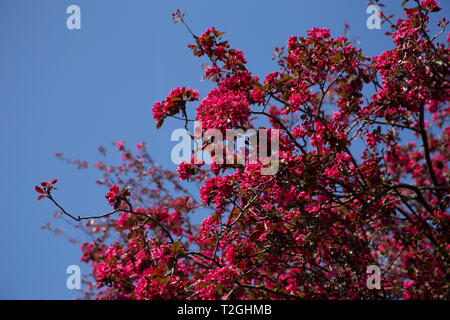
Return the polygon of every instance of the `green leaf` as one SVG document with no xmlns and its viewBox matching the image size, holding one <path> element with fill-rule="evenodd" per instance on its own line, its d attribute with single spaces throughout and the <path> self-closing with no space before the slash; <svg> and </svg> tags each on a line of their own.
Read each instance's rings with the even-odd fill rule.
<svg viewBox="0 0 450 320">
<path fill-rule="evenodd" d="M 171 269 L 175 266 L 176 262 L 176 258 L 175 260 L 172 256 L 171 259 L 170 257 L 167 263 L 167 267 L 170 269 Z"/>
<path fill-rule="evenodd" d="M 170 279 L 170 277 L 165 277 L 161 279 L 160 283 L 167 284 L 169 283 Z"/>
<path fill-rule="evenodd" d="M 215 292 L 219 293 L 223 290 L 224 286 L 222 283 L 217 283 L 219 284 L 216 284 L 214 288 Z"/>
<path fill-rule="evenodd" d="M 178 253 L 181 245 L 181 240 L 179 240 L 175 242 L 172 245 L 172 252 L 176 254 Z"/>
</svg>

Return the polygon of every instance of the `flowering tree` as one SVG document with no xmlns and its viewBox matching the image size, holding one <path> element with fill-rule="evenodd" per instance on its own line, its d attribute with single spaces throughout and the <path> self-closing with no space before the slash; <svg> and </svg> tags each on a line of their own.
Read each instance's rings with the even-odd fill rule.
<svg viewBox="0 0 450 320">
<path fill-rule="evenodd" d="M 424 0 L 404 9 L 405 17 L 394 22 L 383 14 L 383 21 L 391 26 L 394 48 L 372 58 L 365 56 L 344 37 L 332 38 L 329 30 L 314 28 L 304 36 L 290 36 L 286 48 L 276 48 L 274 57 L 280 68 L 261 80 L 248 71 L 243 53 L 231 47 L 218 30 L 210 28 L 199 36 L 192 33 L 195 41 L 189 46 L 195 56 L 204 57 L 210 62 L 204 76 L 216 85 L 202 100 L 197 91 L 183 87 L 173 89 L 165 99 L 154 104 L 153 113 L 159 129 L 167 117 L 179 118 L 187 128 L 192 111 L 187 104 L 199 101 L 194 118 L 202 124 L 201 130 L 250 129 L 258 119 L 265 119 L 272 130 L 279 130 L 278 171 L 271 175 L 260 174 L 266 163 L 221 163 L 214 158 L 215 150 L 210 150 L 213 160 L 209 169 L 193 155 L 191 162 L 181 162 L 176 173 L 166 170 L 153 162 L 143 143 L 137 145 L 137 153 L 127 149 L 121 140 L 117 144 L 123 163 L 116 167 L 99 162 L 95 166 L 105 174 L 100 183 L 110 188 L 105 197 L 113 208 L 111 212 L 91 217 L 81 217 L 68 213 L 54 198 L 54 180 L 35 187 L 41 198 L 48 198 L 59 208 L 61 213 L 79 222 L 93 240 L 82 244 L 82 260 L 91 264 L 95 285 L 88 287 L 87 293 L 106 299 L 343 299 L 448 299 L 450 295 L 449 258 L 449 136 L 449 34 L 445 44 L 436 41 L 448 23 L 445 17 L 438 22 L 440 32 L 433 36 L 428 27 L 430 14 L 440 10 L 434 0 Z M 367 287 L 367 266 L 378 265 L 381 270 L 381 289 Z M 190 192 L 181 180 L 200 187 L 200 199 Z M 199 213 L 208 214 L 200 225 L 192 224 L 192 217 Z M 173 13 L 173 20 L 186 25 L 182 12 Z M 218 146 L 212 138 L 206 145 Z"/>
</svg>

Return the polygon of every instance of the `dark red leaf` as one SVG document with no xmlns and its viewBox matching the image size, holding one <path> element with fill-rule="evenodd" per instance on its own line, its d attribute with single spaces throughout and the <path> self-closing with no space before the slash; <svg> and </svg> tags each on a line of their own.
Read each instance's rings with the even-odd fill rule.
<svg viewBox="0 0 450 320">
<path fill-rule="evenodd" d="M 44 192 L 39 186 L 35 186 L 35 190 L 39 193 L 44 194 Z"/>
</svg>

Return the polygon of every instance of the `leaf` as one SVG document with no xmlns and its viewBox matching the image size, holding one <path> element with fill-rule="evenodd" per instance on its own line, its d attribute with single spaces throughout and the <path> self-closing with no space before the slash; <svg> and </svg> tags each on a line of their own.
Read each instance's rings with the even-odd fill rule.
<svg viewBox="0 0 450 320">
<path fill-rule="evenodd" d="M 37 200 L 42 200 L 40 199 L 47 197 L 44 195 L 40 195 Z"/>
<path fill-rule="evenodd" d="M 161 121 L 158 121 L 157 125 L 157 129 L 160 129 L 164 122 L 164 120 L 159 120 Z"/>
<path fill-rule="evenodd" d="M 177 254 L 180 248 L 181 244 L 181 240 L 179 240 L 175 242 L 172 245 L 172 252 L 176 254 Z"/>
<path fill-rule="evenodd" d="M 199 287 L 204 288 L 205 288 L 212 283 L 212 281 L 208 281 L 206 282 L 202 282 L 198 284 Z"/>
<path fill-rule="evenodd" d="M 170 269 L 172 269 L 175 265 L 177 261 L 177 260 L 172 257 L 168 259 L 167 266 Z"/>
<path fill-rule="evenodd" d="M 256 88 L 262 90 L 264 89 L 263 85 L 262 85 L 259 83 L 255 83 L 254 86 Z"/>
<path fill-rule="evenodd" d="M 165 277 L 160 280 L 160 283 L 164 284 L 168 284 L 170 281 L 170 277 L 168 276 L 169 277 Z"/>
<path fill-rule="evenodd" d="M 214 288 L 215 292 L 219 293 L 223 290 L 224 286 L 222 283 L 217 283 L 219 284 L 216 284 Z"/>
<path fill-rule="evenodd" d="M 154 276 L 159 276 L 163 274 L 165 272 L 162 269 L 157 267 L 158 268 L 156 268 L 151 271 L 151 275 Z"/>
<path fill-rule="evenodd" d="M 35 186 L 35 189 L 38 193 L 43 194 L 44 194 L 44 192 L 39 186 Z"/>
<path fill-rule="evenodd" d="M 202 57 L 203 53 L 201 50 L 195 50 L 194 52 L 193 50 L 193 55 L 196 56 L 200 57 L 201 55 Z"/>
</svg>

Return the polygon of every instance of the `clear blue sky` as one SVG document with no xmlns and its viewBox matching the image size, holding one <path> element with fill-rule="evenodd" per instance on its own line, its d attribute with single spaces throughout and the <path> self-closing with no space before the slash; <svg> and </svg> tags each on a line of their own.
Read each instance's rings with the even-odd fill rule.
<svg viewBox="0 0 450 320">
<path fill-rule="evenodd" d="M 388 29 L 372 30 L 366 29 L 366 0 L 266 1 L 223 1 L 75 0 L 0 0 L 0 134 L 2 155 L 0 159 L 2 218 L 0 226 L 0 299 L 72 299 L 80 294 L 65 287 L 67 265 L 79 264 L 80 249 L 40 228 L 53 214 L 54 208 L 49 201 L 37 201 L 34 186 L 41 180 L 59 178 L 57 197 L 68 209 L 80 215 L 103 212 L 108 209 L 104 196 L 105 190 L 94 183 L 100 176 L 95 169 L 80 171 L 54 158 L 55 152 L 62 152 L 71 158 L 95 161 L 99 158 L 97 147 L 123 138 L 131 146 L 145 140 L 152 156 L 160 163 L 175 168 L 170 162 L 170 150 L 174 144 L 170 140 L 171 130 L 181 125 L 175 121 L 167 121 L 161 130 L 156 130 L 151 114 L 152 103 L 164 98 L 170 89 L 178 85 L 197 88 L 204 97 L 210 85 L 200 81 L 202 60 L 193 57 L 186 45 L 191 42 L 190 34 L 180 25 L 173 25 L 169 15 L 178 8 L 187 11 L 186 19 L 196 34 L 211 26 L 227 32 L 226 37 L 234 47 L 244 51 L 250 69 L 260 77 L 276 68 L 271 58 L 274 46 L 284 46 L 289 36 L 303 34 L 312 27 L 329 27 L 335 36 L 341 35 L 345 21 L 351 25 L 351 37 L 358 36 L 365 55 L 373 56 L 391 47 L 391 41 L 382 34 Z M 66 9 L 71 3 L 81 7 L 81 30 L 67 30 L 66 25 Z M 388 7 L 399 13 L 400 1 L 386 1 Z M 443 14 L 448 17 L 449 2 L 443 1 Z"/>
</svg>

